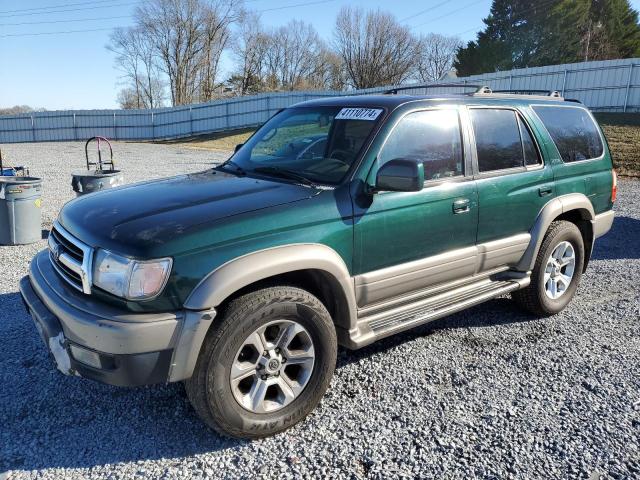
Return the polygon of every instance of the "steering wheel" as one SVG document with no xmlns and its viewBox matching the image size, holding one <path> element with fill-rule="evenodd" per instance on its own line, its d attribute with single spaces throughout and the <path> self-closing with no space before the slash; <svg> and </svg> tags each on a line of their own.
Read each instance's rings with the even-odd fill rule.
<svg viewBox="0 0 640 480">
<path fill-rule="evenodd" d="M 339 149 L 334 149 L 330 154 L 328 158 L 330 159 L 338 161 L 349 168 L 350 164 L 347 160 L 351 157 L 351 154 L 345 150 Z"/>
</svg>

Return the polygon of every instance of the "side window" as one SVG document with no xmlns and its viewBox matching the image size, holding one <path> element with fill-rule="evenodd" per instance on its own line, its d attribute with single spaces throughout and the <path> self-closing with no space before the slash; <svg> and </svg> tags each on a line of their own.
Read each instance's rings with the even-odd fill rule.
<svg viewBox="0 0 640 480">
<path fill-rule="evenodd" d="M 520 129 L 524 153 L 525 161 L 525 166 L 533 166 L 541 164 L 541 160 L 531 133 L 527 126 L 525 124 L 519 116 L 518 118 L 518 122 Z"/>
<path fill-rule="evenodd" d="M 470 112 L 474 129 L 477 149 L 479 172 L 485 172 L 520 167 L 524 166 L 524 153 L 521 141 L 517 115 L 514 111 L 503 109 L 471 109 Z"/>
<path fill-rule="evenodd" d="M 423 163 L 426 181 L 464 175 L 461 133 L 458 114 L 456 110 L 429 110 L 408 114 L 396 126 L 388 138 L 378 157 L 379 166 L 396 158 L 414 159 Z"/>
<path fill-rule="evenodd" d="M 604 147 L 597 127 L 591 117 L 585 109 L 576 107 L 537 106 L 533 108 L 544 124 L 553 140 L 564 162 L 571 162 L 596 158 L 602 155 Z"/>
</svg>

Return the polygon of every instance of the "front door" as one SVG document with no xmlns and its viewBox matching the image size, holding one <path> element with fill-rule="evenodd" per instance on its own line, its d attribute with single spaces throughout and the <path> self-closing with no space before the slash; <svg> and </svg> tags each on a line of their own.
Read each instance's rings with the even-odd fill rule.
<svg viewBox="0 0 640 480">
<path fill-rule="evenodd" d="M 478 207 L 476 187 L 470 172 L 466 173 L 461 122 L 457 108 L 413 111 L 403 116 L 392 130 L 377 157 L 376 163 L 369 177 L 369 183 L 373 184 L 378 168 L 388 161 L 397 158 L 412 159 L 423 162 L 425 173 L 424 189 L 418 192 L 380 192 L 373 194 L 367 202 L 355 202 L 354 267 L 358 305 L 364 306 L 431 285 L 473 273 L 475 266 L 475 245 L 478 217 Z"/>
</svg>

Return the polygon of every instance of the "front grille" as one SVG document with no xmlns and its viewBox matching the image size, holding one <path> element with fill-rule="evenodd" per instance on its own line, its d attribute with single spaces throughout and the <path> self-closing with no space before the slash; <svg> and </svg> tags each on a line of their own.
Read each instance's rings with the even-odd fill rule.
<svg viewBox="0 0 640 480">
<path fill-rule="evenodd" d="M 91 290 L 91 271 L 92 249 L 75 238 L 60 226 L 58 222 L 55 222 L 48 239 L 48 243 L 51 262 L 57 272 L 65 281 L 78 290 L 84 293 L 89 294 Z"/>
</svg>

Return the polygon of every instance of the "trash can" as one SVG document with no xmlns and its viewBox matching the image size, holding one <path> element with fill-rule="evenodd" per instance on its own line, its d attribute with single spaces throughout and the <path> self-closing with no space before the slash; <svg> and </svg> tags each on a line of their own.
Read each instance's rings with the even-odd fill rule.
<svg viewBox="0 0 640 480">
<path fill-rule="evenodd" d="M 42 179 L 34 177 L 6 177 L 0 177 L 0 244 L 7 245 L 18 245 L 34 243 L 42 239 L 41 229 Z"/>
<path fill-rule="evenodd" d="M 77 196 L 95 192 L 106 189 L 115 187 L 124 184 L 124 176 L 122 172 L 114 168 L 113 154 L 113 150 L 109 140 L 104 137 L 90 137 L 85 144 L 85 156 L 87 169 L 76 171 L 72 173 L 72 187 Z M 94 163 L 89 160 L 88 146 L 94 139 L 97 143 L 98 160 Z M 110 156 L 108 161 L 102 159 L 101 142 L 106 143 L 109 148 Z M 105 169 L 106 165 L 110 169 Z"/>
<path fill-rule="evenodd" d="M 77 196 L 95 192 L 124 184 L 124 176 L 122 172 L 118 170 L 109 170 L 105 171 L 97 170 L 91 171 L 76 171 L 72 173 L 72 187 Z"/>
</svg>

